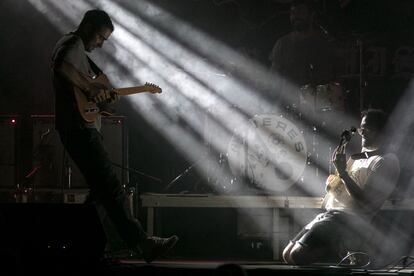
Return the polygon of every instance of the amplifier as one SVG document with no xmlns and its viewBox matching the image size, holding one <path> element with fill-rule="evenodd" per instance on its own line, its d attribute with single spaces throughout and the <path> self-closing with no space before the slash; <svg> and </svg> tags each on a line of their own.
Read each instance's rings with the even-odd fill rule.
<svg viewBox="0 0 414 276">
<path fill-rule="evenodd" d="M 16 115 L 0 115 L 0 188 L 8 188 L 15 187 L 17 183 L 18 173 L 18 136 L 20 125 L 20 117 Z"/>
<path fill-rule="evenodd" d="M 34 188 L 62 188 L 66 189 L 77 188 L 86 188 L 88 187 L 84 178 L 79 170 L 62 145 L 60 139 L 58 132 L 54 129 L 54 115 L 32 115 L 33 133 L 33 138 L 32 179 L 30 182 Z M 102 118 L 102 125 L 101 132 L 104 137 L 104 145 L 112 162 L 119 165 L 121 167 L 113 167 L 122 185 L 126 185 L 129 181 L 129 175 L 127 170 L 123 170 L 122 167 L 128 167 L 128 146 L 127 131 L 125 123 L 125 117 L 119 116 L 108 116 Z"/>
</svg>

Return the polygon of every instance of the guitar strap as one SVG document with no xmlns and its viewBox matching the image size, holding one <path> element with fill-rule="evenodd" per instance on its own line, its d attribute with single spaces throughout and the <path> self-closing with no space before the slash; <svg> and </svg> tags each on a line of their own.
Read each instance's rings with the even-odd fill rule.
<svg viewBox="0 0 414 276">
<path fill-rule="evenodd" d="M 107 102 L 102 102 L 98 104 L 98 105 L 100 109 L 100 113 L 106 115 L 111 115 L 115 113 L 115 109 L 114 105 Z M 93 61 L 88 55 L 86 55 L 92 70 L 98 75 L 103 74 L 103 72 Z"/>
<path fill-rule="evenodd" d="M 102 74 L 103 72 L 93 61 L 88 55 L 86 55 L 89 63 L 91 67 L 92 70 L 98 75 Z"/>
</svg>

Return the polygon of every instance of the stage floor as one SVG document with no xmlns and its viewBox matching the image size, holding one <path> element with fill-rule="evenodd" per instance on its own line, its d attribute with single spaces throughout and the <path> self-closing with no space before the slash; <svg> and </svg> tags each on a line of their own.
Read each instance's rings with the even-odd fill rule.
<svg viewBox="0 0 414 276">
<path fill-rule="evenodd" d="M 224 261 L 220 260 L 162 260 L 156 261 L 150 264 L 146 264 L 143 260 L 137 259 L 124 259 L 112 264 L 107 264 L 102 272 L 106 275 L 200 275 L 230 275 L 234 276 L 241 275 L 412 275 L 414 268 L 404 268 L 400 266 L 389 267 L 382 269 L 374 269 L 354 268 L 343 266 L 338 266 L 328 264 L 309 266 L 293 266 L 275 262 L 263 262 L 259 261 L 255 262 L 238 260 L 228 260 Z"/>
<path fill-rule="evenodd" d="M 320 264 L 309 266 L 294 266 L 288 265 L 275 261 L 250 261 L 233 259 L 221 260 L 184 259 L 170 258 L 159 259 L 149 264 L 139 257 L 109 258 L 95 262 L 81 262 L 70 259 L 60 259 L 52 257 L 46 258 L 35 258 L 22 262 L 17 259 L 7 258 L 0 255 L 0 275 L 49 275 L 106 275 L 110 276 L 121 275 L 208 275 L 219 276 L 223 275 L 234 276 L 257 275 L 255 276 L 268 275 L 377 275 L 414 275 L 414 268 L 411 257 L 407 258 L 404 267 L 401 259 L 394 261 L 390 260 L 390 264 L 385 267 L 374 269 L 361 267 L 357 267 L 344 264 L 340 266 L 333 264 Z"/>
</svg>

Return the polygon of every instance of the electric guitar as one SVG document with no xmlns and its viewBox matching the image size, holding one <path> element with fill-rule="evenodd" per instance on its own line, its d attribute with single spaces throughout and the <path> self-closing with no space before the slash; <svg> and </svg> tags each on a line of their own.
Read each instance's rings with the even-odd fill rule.
<svg viewBox="0 0 414 276">
<path fill-rule="evenodd" d="M 83 91 L 79 87 L 74 87 L 74 92 L 78 109 L 81 116 L 86 122 L 91 123 L 95 122 L 98 114 L 107 115 L 111 115 L 113 111 L 109 104 L 110 100 L 107 96 L 108 94 L 108 87 L 110 87 L 109 81 L 105 74 L 101 74 L 94 79 L 89 79 L 92 85 L 98 88 L 102 89 L 102 91 L 92 97 L 87 97 Z M 123 96 L 146 92 L 153 93 L 161 93 L 162 89 L 158 86 L 151 83 L 147 83 L 142 86 L 129 87 L 123 88 L 117 88 L 109 89 L 109 91 L 117 94 Z M 103 101 L 100 99 L 105 99 Z"/>
</svg>

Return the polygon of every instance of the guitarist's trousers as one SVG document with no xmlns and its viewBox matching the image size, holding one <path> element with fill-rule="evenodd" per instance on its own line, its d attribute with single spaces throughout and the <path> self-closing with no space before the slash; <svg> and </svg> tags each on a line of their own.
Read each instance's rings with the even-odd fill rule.
<svg viewBox="0 0 414 276">
<path fill-rule="evenodd" d="M 63 131 L 59 131 L 60 137 L 65 148 L 82 173 L 90 189 L 90 198 L 95 201 L 103 207 L 121 237 L 129 248 L 133 250 L 137 250 L 141 242 L 147 238 L 147 234 L 144 230 L 139 221 L 133 217 L 129 208 L 129 203 L 127 195 L 115 173 L 107 153 L 103 145 L 103 137 L 96 129 L 81 127 Z"/>
</svg>

